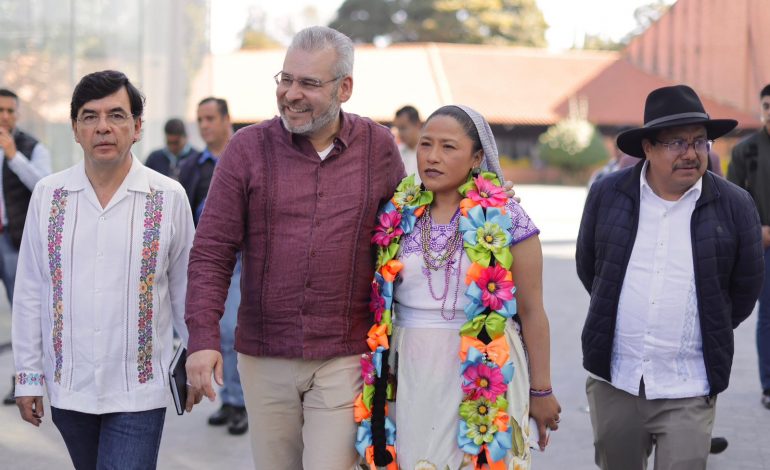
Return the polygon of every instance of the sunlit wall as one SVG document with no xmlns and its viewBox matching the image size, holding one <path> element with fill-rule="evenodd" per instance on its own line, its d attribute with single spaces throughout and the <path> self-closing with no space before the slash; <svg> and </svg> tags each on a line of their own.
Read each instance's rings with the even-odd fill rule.
<svg viewBox="0 0 770 470">
<path fill-rule="evenodd" d="M 208 0 L 130 0 L 0 0 L 0 86 L 14 90 L 21 98 L 19 127 L 29 131 L 47 145 L 52 153 L 54 170 L 63 169 L 82 158 L 82 152 L 72 138 L 69 117 L 69 104 L 73 87 L 83 75 L 97 70 L 114 69 L 122 71 L 141 89 L 147 98 L 143 138 L 134 148 L 135 155 L 143 161 L 150 149 L 163 145 L 163 125 L 168 117 L 184 115 L 191 78 L 197 71 L 208 48 Z"/>
</svg>

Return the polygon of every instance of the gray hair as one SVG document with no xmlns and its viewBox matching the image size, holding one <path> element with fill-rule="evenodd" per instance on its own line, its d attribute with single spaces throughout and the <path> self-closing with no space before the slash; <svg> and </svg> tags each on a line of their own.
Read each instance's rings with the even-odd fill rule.
<svg viewBox="0 0 770 470">
<path fill-rule="evenodd" d="M 336 30 L 323 26 L 311 26 L 300 31 L 295 35 L 289 47 L 289 51 L 294 49 L 311 52 L 322 50 L 326 48 L 332 48 L 336 51 L 337 59 L 333 68 L 333 72 L 336 77 L 352 76 L 354 60 L 354 45 L 350 38 Z"/>
</svg>

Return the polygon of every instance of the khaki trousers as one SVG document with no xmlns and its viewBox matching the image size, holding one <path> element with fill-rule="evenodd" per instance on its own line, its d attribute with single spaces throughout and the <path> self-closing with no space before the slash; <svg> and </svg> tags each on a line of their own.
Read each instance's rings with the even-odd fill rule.
<svg viewBox="0 0 770 470">
<path fill-rule="evenodd" d="M 360 354 L 327 360 L 309 360 L 260 357 L 238 354 L 238 364 L 248 415 L 253 461 L 256 470 L 346 470 L 352 468 L 357 458 L 355 443 L 357 426 L 354 420 L 353 403 L 362 386 L 360 363 Z"/>
<path fill-rule="evenodd" d="M 654 470 L 705 470 L 709 453 L 711 434 L 714 422 L 716 400 L 704 397 L 646 400 L 642 386 L 638 397 L 616 388 L 605 382 L 588 377 L 586 384 L 586 389 L 593 428 L 596 464 L 603 470 L 645 470 L 648 459 L 655 445 Z"/>
</svg>

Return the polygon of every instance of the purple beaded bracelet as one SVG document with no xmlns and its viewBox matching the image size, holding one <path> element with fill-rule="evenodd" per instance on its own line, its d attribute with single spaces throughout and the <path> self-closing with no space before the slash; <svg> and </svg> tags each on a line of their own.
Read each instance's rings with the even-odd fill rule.
<svg viewBox="0 0 770 470">
<path fill-rule="evenodd" d="M 542 389 L 532 389 L 531 387 L 529 392 L 531 397 L 539 398 L 546 397 L 552 395 L 553 391 L 552 388 Z"/>
</svg>

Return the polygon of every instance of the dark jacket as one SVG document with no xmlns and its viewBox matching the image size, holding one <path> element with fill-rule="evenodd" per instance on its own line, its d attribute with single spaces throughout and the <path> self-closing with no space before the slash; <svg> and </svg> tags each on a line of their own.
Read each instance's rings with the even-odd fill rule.
<svg viewBox="0 0 770 470">
<path fill-rule="evenodd" d="M 752 311 L 763 283 L 764 265 L 759 218 L 750 194 L 729 182 L 706 171 L 703 177 L 702 190 L 692 215 L 690 236 L 692 240 L 694 271 L 704 359 L 711 395 L 716 395 L 727 388 L 734 349 L 733 331 Z M 610 381 L 610 363 L 620 294 L 636 235 L 640 208 L 640 177 L 643 161 L 636 165 L 607 176 L 592 186 L 587 197 L 577 242 L 576 260 L 578 276 L 591 297 L 588 313 L 582 334 L 583 364 L 586 370 Z"/>
<path fill-rule="evenodd" d="M 32 192 L 10 168 L 7 159 L 3 158 L 2 164 L 3 192 L 7 221 L 7 226 L 2 228 L 9 233 L 13 246 L 18 250 L 20 246 L 28 208 Z M 17 157 L 31 159 L 34 149 L 38 145 L 38 141 L 30 135 L 16 129 L 13 134 L 14 139 L 17 150 Z"/>
<path fill-rule="evenodd" d="M 762 225 L 770 225 L 770 137 L 766 130 L 762 128 L 735 146 L 732 151 L 732 158 L 728 166 L 727 179 L 748 191 L 755 200 Z"/>
<path fill-rule="evenodd" d="M 178 159 L 174 168 L 167 154 L 168 150 L 164 148 L 162 149 L 158 149 L 150 153 L 145 162 L 145 166 L 174 179 L 178 179 L 179 175 L 180 167 L 184 161 L 191 158 L 194 159 L 198 157 L 199 153 L 197 150 L 192 147 L 188 147 L 187 151 L 178 156 Z"/>
</svg>

